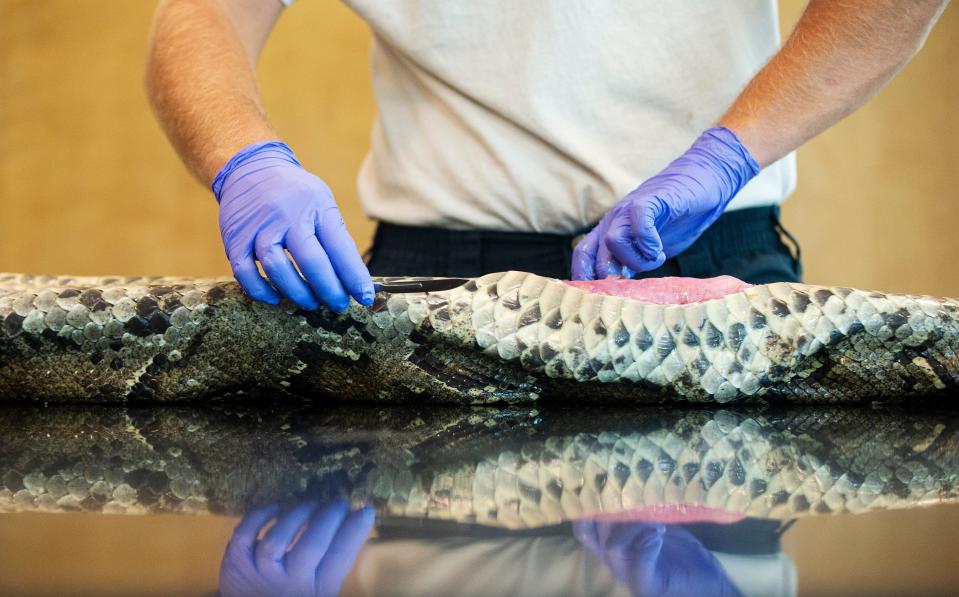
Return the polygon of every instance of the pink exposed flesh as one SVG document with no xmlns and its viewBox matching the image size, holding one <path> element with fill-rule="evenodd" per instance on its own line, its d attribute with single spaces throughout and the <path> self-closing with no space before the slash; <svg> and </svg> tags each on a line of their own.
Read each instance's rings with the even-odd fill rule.
<svg viewBox="0 0 959 597">
<path fill-rule="evenodd" d="M 615 513 L 601 513 L 585 517 L 583 519 L 612 522 L 636 522 L 674 524 L 679 523 L 707 523 L 730 524 L 743 520 L 745 515 L 694 504 L 661 504 L 659 505 L 642 507 Z"/>
<path fill-rule="evenodd" d="M 601 280 L 587 281 L 565 281 L 570 285 L 590 292 L 623 297 L 641 301 L 662 304 L 684 304 L 701 302 L 718 298 L 744 290 L 752 285 L 730 276 L 719 276 L 712 278 L 702 279 L 682 277 L 669 277 L 634 280 L 621 277 L 610 277 Z"/>
</svg>

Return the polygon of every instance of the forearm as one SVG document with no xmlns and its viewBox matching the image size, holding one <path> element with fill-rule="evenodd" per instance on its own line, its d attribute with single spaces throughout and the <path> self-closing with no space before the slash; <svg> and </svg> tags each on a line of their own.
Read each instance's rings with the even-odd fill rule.
<svg viewBox="0 0 959 597">
<path fill-rule="evenodd" d="M 762 168 L 781 158 L 853 111 L 864 103 L 898 72 L 919 49 L 948 0 L 812 0 L 784 46 L 751 81 L 718 123 L 735 132 Z"/>
<path fill-rule="evenodd" d="M 255 63 L 260 50 L 282 9 L 279 0 L 163 0 L 158 8 L 150 42 L 146 78 L 149 99 L 166 134 L 190 171 L 203 183 L 208 185 L 222 165 L 239 149 L 254 142 L 278 138 L 268 123 L 261 105 L 255 77 Z"/>
</svg>

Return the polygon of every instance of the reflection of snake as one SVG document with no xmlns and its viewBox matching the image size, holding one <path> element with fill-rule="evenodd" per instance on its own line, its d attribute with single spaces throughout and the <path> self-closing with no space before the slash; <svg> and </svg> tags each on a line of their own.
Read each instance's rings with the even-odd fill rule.
<svg viewBox="0 0 959 597">
<path fill-rule="evenodd" d="M 109 512 L 168 512 L 240 514 L 252 506 L 271 502 L 347 497 L 357 504 L 372 500 L 382 518 L 441 519 L 512 528 L 538 527 L 584 516 L 633 517 L 661 514 L 675 520 L 684 513 L 720 512 L 776 519 L 815 514 L 854 512 L 952 502 L 959 496 L 959 417 L 947 413 L 919 414 L 896 410 L 810 407 L 756 411 L 643 409 L 594 411 L 452 410 L 436 407 L 373 409 L 366 407 L 229 410 L 225 408 L 71 406 L 46 408 L 8 407 L 0 431 L 0 510 L 85 510 Z"/>
<path fill-rule="evenodd" d="M 659 305 L 590 292 L 530 273 L 487 274 L 447 292 L 379 295 L 371 309 L 354 306 L 342 317 L 325 310 L 302 312 L 287 304 L 279 308 L 252 303 L 233 282 L 189 279 L 52 278 L 0 275 L 0 399 L 121 401 L 127 399 L 182 400 L 228 394 L 333 394 L 347 400 L 487 402 L 522 402 L 543 396 L 636 401 L 681 397 L 693 401 L 783 397 L 807 401 L 857 400 L 927 393 L 959 385 L 959 305 L 956 301 L 782 283 L 757 286 L 710 301 L 681 305 Z"/>
</svg>

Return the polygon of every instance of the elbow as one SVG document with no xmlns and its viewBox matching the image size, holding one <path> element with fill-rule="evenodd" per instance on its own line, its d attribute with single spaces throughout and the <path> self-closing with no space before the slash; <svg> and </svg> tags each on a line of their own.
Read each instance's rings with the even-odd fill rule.
<svg viewBox="0 0 959 597">
<path fill-rule="evenodd" d="M 901 39 L 898 43 L 886 46 L 873 61 L 872 75 L 868 78 L 874 83 L 883 84 L 893 77 L 911 61 L 922 49 L 928 36 L 928 27 L 921 32 Z"/>
<path fill-rule="evenodd" d="M 928 36 L 929 29 L 926 29 L 905 43 L 893 61 L 894 71 L 897 71 L 903 67 L 917 55 L 923 47 Z"/>
<path fill-rule="evenodd" d="M 161 0 L 158 4 L 149 32 L 143 74 L 143 84 L 146 95 L 152 108 L 156 113 L 163 102 L 163 96 L 172 66 L 171 53 L 175 51 L 175 32 L 190 21 L 184 19 L 190 15 L 181 15 L 178 0 Z"/>
<path fill-rule="evenodd" d="M 159 73 L 161 61 L 159 55 L 159 45 L 158 40 L 160 36 L 168 7 L 168 2 L 162 1 L 158 5 L 151 26 L 148 38 L 146 57 L 144 65 L 143 78 L 143 86 L 150 104 L 156 110 L 158 95 L 161 86 L 159 82 L 161 78 Z"/>
<path fill-rule="evenodd" d="M 909 26 L 901 28 L 908 32 L 903 38 L 892 60 L 892 72 L 898 71 L 921 51 L 932 29 L 948 3 L 948 0 L 928 0 L 918 4 L 917 13 L 911 14 L 912 18 L 907 20 Z"/>
<path fill-rule="evenodd" d="M 155 104 L 157 93 L 159 88 L 158 81 L 157 68 L 155 60 L 154 49 L 151 41 L 144 67 L 143 78 L 143 87 L 150 104 L 155 109 Z"/>
</svg>

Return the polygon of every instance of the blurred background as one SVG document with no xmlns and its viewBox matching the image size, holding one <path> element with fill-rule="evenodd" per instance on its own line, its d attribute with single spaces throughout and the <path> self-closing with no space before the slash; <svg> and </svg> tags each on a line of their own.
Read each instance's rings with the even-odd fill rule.
<svg viewBox="0 0 959 597">
<path fill-rule="evenodd" d="M 214 197 L 186 174 L 149 111 L 142 84 L 147 35 L 154 6 L 153 0 L 0 0 L 0 270 L 38 273 L 224 275 L 229 273 L 217 230 Z M 958 296 L 959 214 L 959 10 L 954 3 L 945 12 L 922 51 L 888 87 L 862 109 L 800 150 L 798 191 L 784 205 L 785 224 L 801 241 L 807 281 L 917 293 Z M 375 108 L 367 70 L 370 35 L 362 21 L 337 1 L 300 0 L 285 14 L 267 46 L 259 67 L 262 92 L 272 123 L 305 164 L 330 184 L 361 250 L 368 245 L 374 227 L 359 210 L 354 179 L 365 152 Z M 159 593 L 185 587 L 212 590 L 220 556 L 235 520 L 40 515 L 0 516 L 0 594 L 46 586 L 51 594 L 82 586 L 116 594 L 156 587 Z M 844 570 L 848 584 L 834 592 L 924 592 L 922 588 L 959 583 L 959 559 L 944 530 L 959 524 L 957 508 L 910 512 L 911 529 L 906 537 L 881 513 L 864 526 L 856 516 L 837 522 L 806 519 L 790 531 L 787 548 L 797 559 L 802 589 L 819 594 Z M 902 570 L 895 566 L 894 554 L 903 548 L 930 551 L 929 569 Z M 800 0 L 780 1 L 783 32 L 788 32 L 806 4 Z M 953 578 L 936 573 L 951 564 Z M 143 545 L 144 534 L 156 539 Z"/>
</svg>

